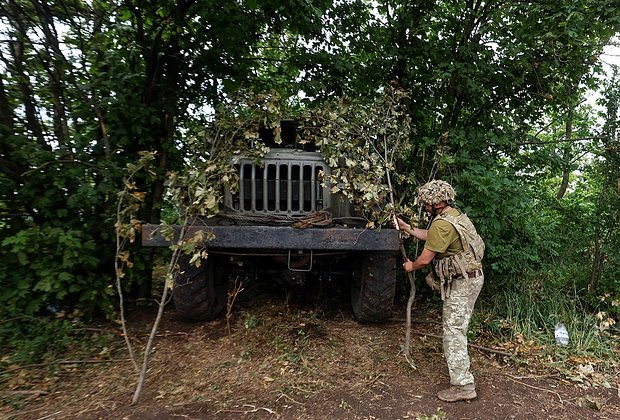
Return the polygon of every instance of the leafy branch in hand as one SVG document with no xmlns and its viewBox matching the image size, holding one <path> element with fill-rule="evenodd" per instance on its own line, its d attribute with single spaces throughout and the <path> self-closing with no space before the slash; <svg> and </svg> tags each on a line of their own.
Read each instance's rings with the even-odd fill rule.
<svg viewBox="0 0 620 420">
<path fill-rule="evenodd" d="M 410 139 L 413 129 L 406 107 L 407 92 L 388 86 L 375 100 L 369 103 L 346 98 L 339 98 L 324 104 L 321 108 L 309 111 L 304 117 L 303 135 L 307 141 L 311 141 L 319 148 L 327 163 L 332 169 L 331 174 L 325 181 L 329 184 L 332 194 L 340 194 L 364 211 L 368 228 L 376 228 L 390 219 L 394 204 L 389 202 L 390 188 L 387 184 L 387 172 L 391 171 L 397 182 L 405 181 L 403 177 L 395 171 L 395 158 L 406 155 L 410 148 Z"/>
</svg>

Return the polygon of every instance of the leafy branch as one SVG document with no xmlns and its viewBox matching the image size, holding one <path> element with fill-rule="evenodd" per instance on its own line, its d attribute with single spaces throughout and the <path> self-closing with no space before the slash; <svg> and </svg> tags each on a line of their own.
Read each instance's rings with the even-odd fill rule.
<svg viewBox="0 0 620 420">
<path fill-rule="evenodd" d="M 156 154 L 149 152 L 141 152 L 139 162 L 127 166 L 128 173 L 123 191 L 119 193 L 116 227 L 116 284 L 119 297 L 121 324 L 130 359 L 138 375 L 136 388 L 131 403 L 136 404 L 139 400 L 147 374 L 149 360 L 169 292 L 174 287 L 175 279 L 179 274 L 179 259 L 181 255 L 191 255 L 190 263 L 199 266 L 208 256 L 202 231 L 197 231 L 194 236 L 186 238 L 188 229 L 198 217 L 211 217 L 219 212 L 219 207 L 223 200 L 223 182 L 234 189 L 238 180 L 232 164 L 228 158 L 244 150 L 247 155 L 262 156 L 268 149 L 258 142 L 252 149 L 248 140 L 258 138 L 258 120 L 268 125 L 272 123 L 279 111 L 279 106 L 273 105 L 272 100 L 279 100 L 276 95 L 259 97 L 246 112 L 222 112 L 217 123 L 212 126 L 213 130 L 203 130 L 203 142 L 195 141 L 194 145 L 207 143 L 211 146 L 205 160 L 202 153 L 191 153 L 187 170 L 182 173 L 171 172 L 167 174 L 167 183 L 171 186 L 169 199 L 177 206 L 181 228 L 179 236 L 170 247 L 172 252 L 165 275 L 166 280 L 158 306 L 158 311 L 145 346 L 141 364 L 137 361 L 133 347 L 130 342 L 125 320 L 123 296 L 121 284 L 125 274 L 125 269 L 130 269 L 132 265 L 130 254 L 125 248 L 126 244 L 134 242 L 141 224 L 136 216 L 145 197 L 143 192 L 138 191 L 134 179 L 137 173 L 145 170 L 149 176 L 155 177 L 150 165 Z M 170 241 L 174 232 L 169 225 L 162 223 L 161 231 Z M 232 310 L 233 298 L 244 289 L 239 285 L 228 304 L 228 313 Z M 256 117 L 257 113 L 262 114 L 262 119 Z"/>
<path fill-rule="evenodd" d="M 175 279 L 179 274 L 179 256 L 190 255 L 190 264 L 198 266 L 209 257 L 201 230 L 193 238 L 186 238 L 188 227 L 198 218 L 208 218 L 219 214 L 225 185 L 232 191 L 236 190 L 239 181 L 232 157 L 242 155 L 258 159 L 270 150 L 258 136 L 260 125 L 273 130 L 276 144 L 279 140 L 282 111 L 278 94 L 273 93 L 266 95 L 248 95 L 220 110 L 211 122 L 196 132 L 188 143 L 197 150 L 189 152 L 185 171 L 167 173 L 168 197 L 179 213 L 173 218 L 181 223 L 180 233 L 170 248 L 172 252 L 166 273 L 166 283 L 160 299 L 158 312 L 145 347 L 142 362 L 139 366 L 128 338 L 122 306 L 121 280 L 124 275 L 123 269 L 131 267 L 130 254 L 123 249 L 127 241 L 133 242 L 140 223 L 134 218 L 145 195 L 135 190 L 134 175 L 141 170 L 150 171 L 147 164 L 154 156 L 148 153 L 135 165 L 130 166 L 125 188 L 120 197 L 117 215 L 117 287 L 120 299 L 123 330 L 131 358 L 138 375 L 138 379 L 132 402 L 137 403 L 144 385 L 150 354 L 169 291 L 175 287 Z M 301 117 L 305 124 L 301 141 L 312 141 L 321 152 L 332 169 L 331 176 L 324 181 L 331 186 L 332 194 L 342 194 L 366 213 L 368 228 L 375 228 L 386 222 L 396 206 L 393 195 L 392 178 L 403 180 L 395 171 L 395 158 L 408 150 L 411 131 L 411 123 L 403 103 L 407 93 L 389 87 L 372 103 L 362 103 L 343 98 L 328 103 L 319 109 L 309 111 Z M 243 289 L 239 283 L 229 296 L 227 307 L 228 321 L 236 297 Z M 159 230 L 172 242 L 174 229 L 163 223 Z"/>
<path fill-rule="evenodd" d="M 394 217 L 398 206 L 400 211 L 411 214 L 411 209 L 396 202 L 393 179 L 400 183 L 405 178 L 395 170 L 397 157 L 406 155 L 410 147 L 410 138 L 413 128 L 405 103 L 409 93 L 389 86 L 374 103 L 368 105 L 343 98 L 334 101 L 330 106 L 320 109 L 310 117 L 311 124 L 319 127 L 315 142 L 319 145 L 326 160 L 333 168 L 330 181 L 332 193 L 341 193 L 349 199 L 371 213 L 372 218 L 368 222 L 367 227 L 376 227 L 373 219 L 377 219 L 379 225 Z M 416 293 L 414 274 L 408 273 L 410 288 L 410 295 L 408 300 L 405 345 L 405 357 L 411 366 L 415 368 L 409 357 L 410 353 L 409 348 L 411 329 L 411 312 Z M 402 241 L 400 248 L 403 260 L 408 257 Z"/>
<path fill-rule="evenodd" d="M 134 179 L 137 174 L 147 168 L 154 159 L 154 153 L 148 152 L 141 152 L 139 160 L 136 164 L 128 164 L 127 167 L 128 174 L 124 181 L 124 188 L 119 194 L 117 206 L 115 227 L 116 241 L 115 274 L 115 280 L 119 301 L 119 309 L 124 340 L 128 349 L 130 359 L 136 371 L 139 371 L 133 348 L 129 339 L 126 323 L 124 309 L 124 302 L 122 290 L 122 280 L 125 276 L 125 270 L 133 266 L 131 259 L 130 252 L 125 249 L 127 243 L 134 243 L 141 224 L 137 217 L 142 202 L 144 201 L 145 193 L 138 190 Z"/>
<path fill-rule="evenodd" d="M 303 135 L 306 141 L 312 142 L 319 148 L 327 163 L 332 169 L 331 174 L 326 181 L 330 186 L 331 194 L 340 194 L 364 211 L 368 228 L 378 227 L 390 219 L 391 205 L 388 201 L 390 188 L 387 184 L 387 173 L 392 172 L 398 183 L 405 179 L 395 171 L 395 154 L 405 155 L 410 148 L 413 129 L 405 104 L 407 92 L 388 86 L 373 102 L 363 102 L 344 97 L 326 103 L 321 108 L 309 111 L 304 117 Z"/>
</svg>

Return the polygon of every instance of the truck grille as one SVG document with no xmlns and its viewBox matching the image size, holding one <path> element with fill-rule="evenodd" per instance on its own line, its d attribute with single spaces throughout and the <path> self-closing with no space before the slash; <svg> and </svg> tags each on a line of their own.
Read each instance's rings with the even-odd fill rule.
<svg viewBox="0 0 620 420">
<path fill-rule="evenodd" d="M 239 174 L 239 189 L 237 193 L 230 195 L 229 207 L 238 212 L 268 214 L 302 215 L 326 209 L 329 205 L 329 195 L 327 187 L 322 186 L 324 176 L 329 175 L 329 168 L 321 160 L 315 159 L 299 161 L 284 161 L 277 159 L 263 159 L 263 165 L 259 165 L 248 159 L 241 159 L 236 166 Z"/>
</svg>

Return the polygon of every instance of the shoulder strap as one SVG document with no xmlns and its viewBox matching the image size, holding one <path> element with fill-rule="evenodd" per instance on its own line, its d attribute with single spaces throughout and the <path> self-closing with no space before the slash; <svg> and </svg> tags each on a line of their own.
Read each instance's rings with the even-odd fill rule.
<svg viewBox="0 0 620 420">
<path fill-rule="evenodd" d="M 481 261 L 483 257 L 485 246 L 483 241 L 477 232 L 473 224 L 469 218 L 465 213 L 461 213 L 456 217 L 448 214 L 442 215 L 438 215 L 437 217 L 447 221 L 453 225 L 457 232 L 461 240 L 463 246 L 465 250 L 471 250 L 473 253 L 476 260 Z"/>
</svg>

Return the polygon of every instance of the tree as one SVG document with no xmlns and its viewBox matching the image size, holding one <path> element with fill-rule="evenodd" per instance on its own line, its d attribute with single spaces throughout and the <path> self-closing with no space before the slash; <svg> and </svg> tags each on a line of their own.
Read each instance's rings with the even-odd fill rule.
<svg viewBox="0 0 620 420">
<path fill-rule="evenodd" d="M 92 310 L 110 309 L 109 286 L 113 278 L 113 233 L 116 192 L 122 190 L 123 168 L 145 150 L 155 152 L 157 172 L 156 180 L 136 179 L 137 190 L 146 193 L 140 219 L 157 223 L 160 218 L 165 171 L 182 165 L 183 134 L 193 127 L 193 115 L 226 99 L 226 93 L 243 87 L 251 88 L 253 78 L 264 62 L 254 50 L 272 36 L 315 34 L 324 2 L 302 7 L 283 6 L 272 0 L 238 3 L 180 1 L 155 3 L 105 1 L 91 4 L 66 1 L 51 2 L 12 0 L 0 7 L 3 41 L 0 53 L 3 69 L 0 96 L 2 142 L 0 148 L 0 194 L 4 218 L 2 252 L 15 257 L 2 262 L 2 301 L 10 303 L 7 308 L 34 313 L 52 300 Z M 143 285 L 143 295 L 148 297 L 152 252 L 134 248 L 131 281 Z"/>
<path fill-rule="evenodd" d="M 396 80 L 411 93 L 410 111 L 416 131 L 408 171 L 413 174 L 408 191 L 435 174 L 454 183 L 471 216 L 479 220 L 480 230 L 488 241 L 491 266 L 503 272 L 515 270 L 525 262 L 537 258 L 526 251 L 535 239 L 522 233 L 531 231 L 525 224 L 528 218 L 522 216 L 532 203 L 532 198 L 512 165 L 526 149 L 532 149 L 532 133 L 550 111 L 560 116 L 573 114 L 586 87 L 592 86 L 601 48 L 619 28 L 620 20 L 611 2 L 516 2 L 455 1 L 415 4 L 398 1 L 385 1 L 378 4 L 375 21 L 363 27 L 365 31 L 350 48 L 357 54 L 365 54 L 370 38 L 380 50 L 368 56 L 367 68 L 382 69 L 383 81 Z M 577 153 L 572 147 L 559 149 L 567 174 Z M 573 117 L 565 120 L 565 136 L 572 137 L 570 123 Z"/>
<path fill-rule="evenodd" d="M 232 92 L 280 90 L 285 104 L 301 107 L 319 107 L 328 99 L 347 95 L 370 103 L 380 89 L 391 84 L 410 92 L 408 108 L 415 130 L 405 171 L 409 176 L 398 195 L 412 194 L 417 184 L 433 175 L 452 181 L 489 244 L 489 262 L 497 272 L 508 273 L 540 258 L 530 250 L 543 246 L 531 222 L 538 197 L 524 184 L 523 173 L 569 174 L 583 150 L 578 142 L 557 142 L 554 165 L 547 164 L 550 137 L 536 136 L 536 129 L 554 120 L 555 140 L 582 137 L 580 101 L 585 87 L 591 85 L 602 46 L 619 30 L 620 15 L 611 0 L 571 2 L 458 0 L 412 4 L 401 0 L 332 2 L 328 0 L 284 3 L 275 0 L 144 2 L 117 0 L 91 3 L 67 1 L 11 0 L 0 5 L 0 68 L 0 195 L 4 254 L 12 257 L 0 262 L 1 301 L 32 313 L 55 299 L 95 310 L 110 306 L 108 285 L 112 282 L 114 209 L 126 165 L 138 160 L 140 151 L 149 150 L 156 155 L 156 178 L 136 178 L 136 190 L 146 194 L 139 218 L 153 223 L 161 219 L 165 172 L 182 166 L 188 143 L 199 137 L 207 112 L 231 101 Z M 142 285 L 142 296 L 148 296 L 153 254 L 137 247 L 130 249 L 135 262 L 126 287 Z"/>
<path fill-rule="evenodd" d="M 619 106 L 620 92 L 618 82 L 618 72 L 616 68 L 612 77 L 607 83 L 603 92 L 603 97 L 602 101 L 605 107 L 604 122 L 601 143 L 600 159 L 593 165 L 598 183 L 598 196 L 596 200 L 592 219 L 594 220 L 592 264 L 591 276 L 587 288 L 592 291 L 599 289 L 602 279 L 606 283 L 602 293 L 611 293 L 616 296 L 620 295 L 620 286 L 617 281 L 620 270 L 619 260 L 615 251 L 618 247 L 620 238 L 619 228 L 620 206 L 620 143 L 618 126 L 620 119 L 620 110 Z"/>
</svg>

